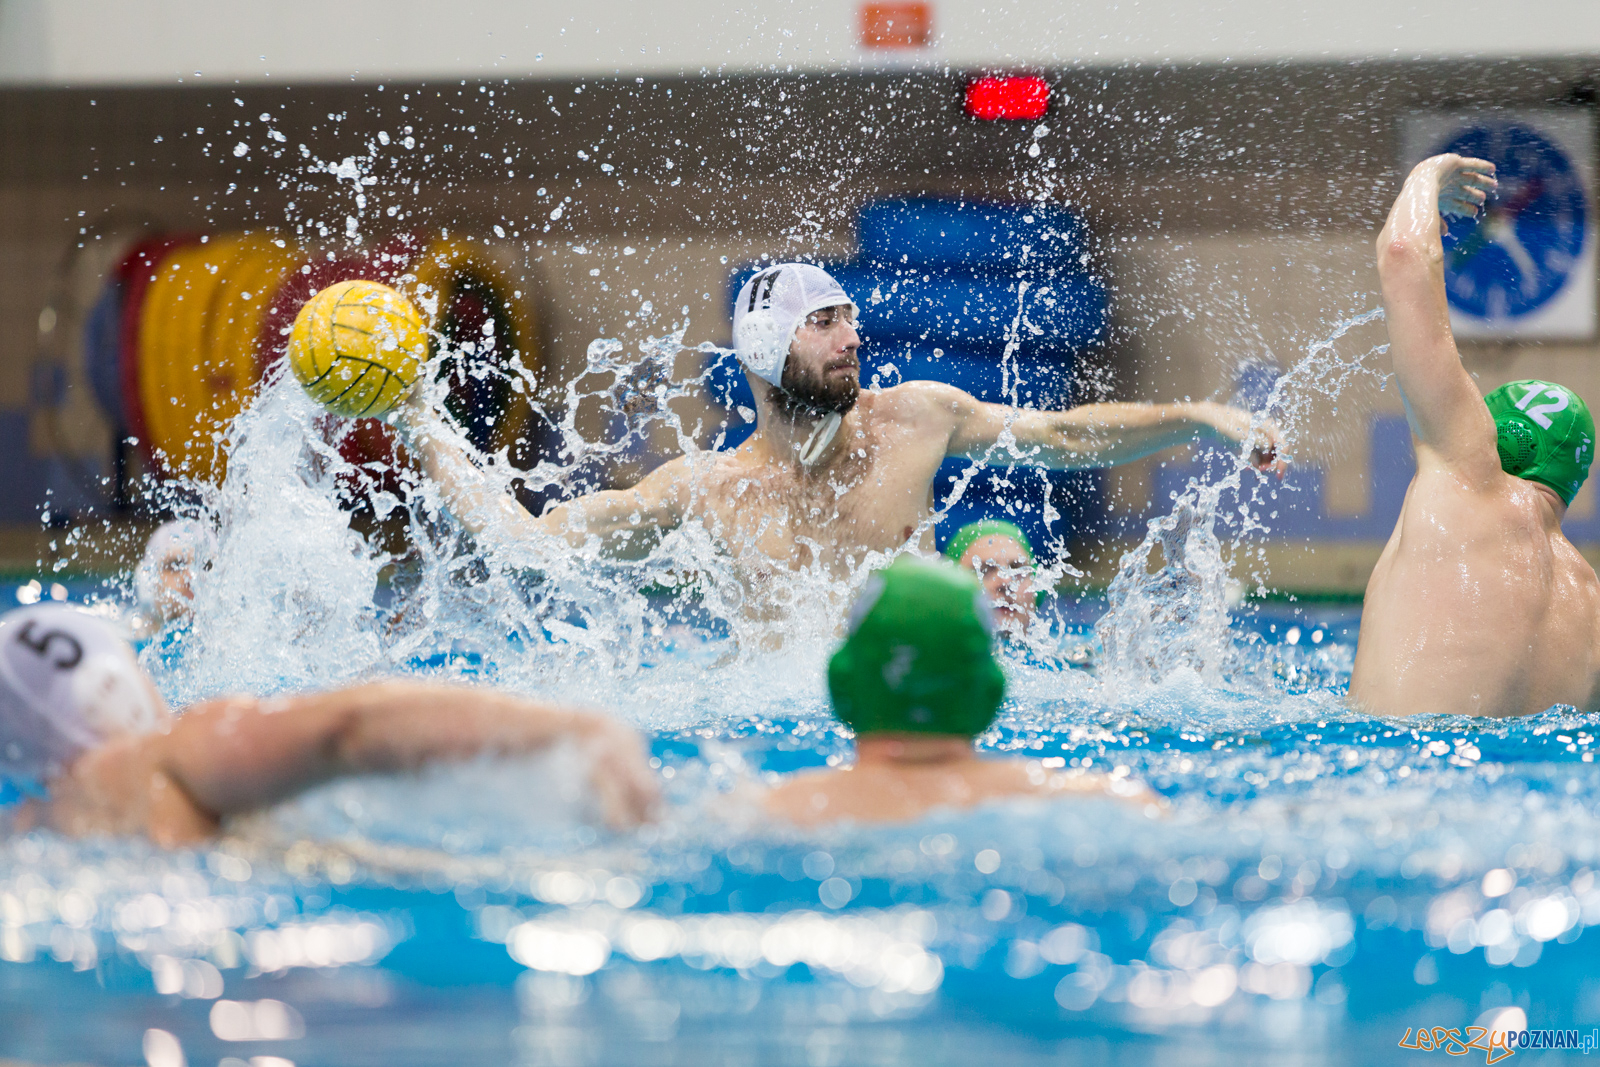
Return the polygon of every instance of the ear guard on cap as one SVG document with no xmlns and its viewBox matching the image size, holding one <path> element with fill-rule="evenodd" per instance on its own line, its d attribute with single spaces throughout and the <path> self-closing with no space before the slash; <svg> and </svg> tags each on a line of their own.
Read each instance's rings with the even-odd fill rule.
<svg viewBox="0 0 1600 1067">
<path fill-rule="evenodd" d="M 819 266 L 802 263 L 781 263 L 764 269 L 746 281 L 735 298 L 732 323 L 735 352 L 748 370 L 774 386 L 781 386 L 784 369 L 796 332 L 812 312 L 831 306 L 848 305 L 855 312 L 855 305 L 836 280 Z"/>
<path fill-rule="evenodd" d="M 1533 465 L 1537 457 L 1537 439 L 1533 431 L 1522 419 L 1503 419 L 1496 422 L 1497 438 L 1497 451 L 1503 470 L 1514 476 L 1520 476 Z"/>
<path fill-rule="evenodd" d="M 734 344 L 737 356 L 751 372 L 773 385 L 780 385 L 794 331 L 780 323 L 771 310 L 762 308 L 751 312 L 742 318 L 735 333 Z"/>
</svg>

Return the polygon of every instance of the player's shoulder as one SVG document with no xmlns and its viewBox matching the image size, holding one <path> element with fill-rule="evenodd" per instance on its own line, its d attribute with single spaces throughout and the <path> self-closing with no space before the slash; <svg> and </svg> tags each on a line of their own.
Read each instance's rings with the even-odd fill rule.
<svg viewBox="0 0 1600 1067">
<path fill-rule="evenodd" d="M 633 488 L 643 492 L 667 490 L 687 480 L 698 471 L 710 465 L 714 465 L 729 453 L 702 450 L 681 454 L 656 465 L 634 483 Z"/>
<path fill-rule="evenodd" d="M 672 501 L 678 508 L 688 508 L 693 498 L 705 493 L 716 494 L 731 485 L 760 471 L 764 464 L 757 439 L 760 434 L 755 434 L 733 449 L 701 449 L 683 454 L 656 468 L 649 477 L 655 496 L 664 501 Z"/>
<path fill-rule="evenodd" d="M 677 455 L 654 466 L 644 477 L 667 479 L 678 477 L 692 470 L 696 463 L 709 461 L 726 453 L 710 450 L 697 450 Z"/>
<path fill-rule="evenodd" d="M 911 417 L 933 415 L 956 417 L 968 412 L 979 402 L 971 395 L 957 387 L 941 382 L 925 380 L 913 380 L 891 387 L 878 390 L 870 394 L 875 409 L 887 417 Z"/>
<path fill-rule="evenodd" d="M 1457 538 L 1466 544 L 1509 539 L 1521 543 L 1540 536 L 1540 531 L 1550 527 L 1560 530 L 1552 491 L 1498 469 L 1480 469 L 1481 464 L 1449 464 L 1421 462 L 1406 497 L 1405 512 L 1413 521 L 1408 526 L 1416 536 L 1423 529 L 1442 529 L 1446 537 Z M 1414 523 L 1417 518 L 1424 519 L 1421 528 Z"/>
<path fill-rule="evenodd" d="M 898 385 L 878 390 L 873 393 L 880 403 L 922 405 L 931 404 L 976 403 L 971 395 L 957 387 L 943 382 L 919 379 L 907 381 Z"/>
</svg>

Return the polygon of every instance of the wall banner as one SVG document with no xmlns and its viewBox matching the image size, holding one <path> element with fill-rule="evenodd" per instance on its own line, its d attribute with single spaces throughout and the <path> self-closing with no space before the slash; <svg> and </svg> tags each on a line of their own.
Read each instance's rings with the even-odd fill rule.
<svg viewBox="0 0 1600 1067">
<path fill-rule="evenodd" d="M 1454 333 L 1461 339 L 1577 339 L 1594 337 L 1596 329 L 1596 221 L 1593 166 L 1595 138 L 1592 112 L 1572 109 L 1413 112 L 1402 119 L 1402 165 L 1407 169 L 1423 158 L 1449 151 L 1494 161 L 1501 187 L 1478 222 L 1451 219 L 1444 243 L 1446 285 Z"/>
</svg>

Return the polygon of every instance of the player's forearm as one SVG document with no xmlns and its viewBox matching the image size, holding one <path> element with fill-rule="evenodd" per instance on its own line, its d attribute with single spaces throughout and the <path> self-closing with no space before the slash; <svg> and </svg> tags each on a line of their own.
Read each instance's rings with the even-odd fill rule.
<svg viewBox="0 0 1600 1067">
<path fill-rule="evenodd" d="M 624 559 L 639 559 L 647 555 L 676 520 L 669 508 L 662 507 L 652 494 L 647 496 L 640 486 L 629 489 L 595 492 L 549 509 L 535 520 L 543 532 L 563 538 L 575 548 L 586 547 L 592 538 L 598 540 L 600 550 L 608 556 Z"/>
<path fill-rule="evenodd" d="M 1377 241 L 1377 263 L 1390 334 L 1399 333 L 1400 348 L 1395 351 L 1398 370 L 1405 357 L 1433 352 L 1432 346 L 1406 342 L 1432 342 L 1448 336 L 1448 312 L 1444 284 L 1440 218 L 1438 204 L 1442 166 L 1431 160 L 1413 169 L 1393 206 Z"/>
<path fill-rule="evenodd" d="M 148 764 L 166 775 L 203 809 L 219 817 L 259 809 L 341 776 L 406 771 L 429 764 L 469 760 L 485 753 L 518 754 L 539 750 L 563 738 L 593 737 L 608 724 L 599 717 L 538 704 L 488 690 L 389 680 L 326 692 L 261 701 L 246 697 L 214 701 L 187 711 L 168 734 L 150 737 Z"/>
<path fill-rule="evenodd" d="M 1148 404 L 1140 403 L 1108 403 L 1084 405 L 1059 414 L 1051 439 L 1046 439 L 1043 459 L 1048 465 L 1064 469 L 1104 467 L 1129 462 L 1173 446 L 1189 443 L 1214 433 L 1216 425 L 1215 411 L 1220 405 L 1201 403 Z"/>
<path fill-rule="evenodd" d="M 1441 230 L 1438 203 L 1443 165 L 1431 160 L 1413 169 L 1391 209 L 1377 241 L 1379 277 L 1386 282 L 1408 276 L 1425 280 L 1431 275 L 1434 265 L 1442 262 Z"/>
<path fill-rule="evenodd" d="M 598 493 L 548 509 L 541 516 L 532 516 L 508 494 L 495 488 L 459 449 L 430 437 L 418 447 L 426 475 L 436 484 L 453 516 L 477 536 L 494 527 L 524 536 L 540 533 L 562 538 L 577 549 L 585 546 L 591 536 L 599 537 L 602 549 L 611 555 L 627 557 L 637 544 L 645 547 L 636 554 L 643 555 L 653 541 L 646 531 L 635 530 L 644 523 L 641 503 L 616 492 Z"/>
<path fill-rule="evenodd" d="M 1441 181 L 1449 168 L 1438 158 L 1414 167 L 1392 209 L 1377 241 L 1377 261 L 1393 365 L 1412 429 L 1424 443 L 1447 448 L 1464 413 L 1477 403 L 1478 392 L 1462 367 L 1452 336 L 1444 279 L 1439 206 Z"/>
<path fill-rule="evenodd" d="M 329 776 L 356 773 L 380 773 L 413 770 L 432 763 L 459 762 L 486 754 L 517 755 L 538 751 L 562 739 L 581 739 L 596 730 L 599 721 L 592 715 L 537 703 L 489 690 L 395 681 L 375 683 L 313 698 L 339 705 L 335 718 L 337 725 L 329 738 Z"/>
<path fill-rule="evenodd" d="M 420 461 L 424 474 L 438 489 L 450 513 L 473 534 L 480 535 L 492 528 L 517 528 L 529 523 L 532 518 L 516 500 L 493 484 L 460 448 L 426 427 L 413 427 L 407 435 L 407 444 Z"/>
<path fill-rule="evenodd" d="M 558 744 L 570 744 L 587 768 L 588 780 L 605 822 L 615 829 L 631 828 L 647 818 L 657 794 L 641 739 L 635 731 L 609 717 L 536 702 L 489 690 L 398 682 L 371 684 L 346 694 L 353 702 L 328 746 L 335 774 L 402 772 L 433 764 L 460 762 L 486 756 L 513 757 L 540 752 Z"/>
</svg>

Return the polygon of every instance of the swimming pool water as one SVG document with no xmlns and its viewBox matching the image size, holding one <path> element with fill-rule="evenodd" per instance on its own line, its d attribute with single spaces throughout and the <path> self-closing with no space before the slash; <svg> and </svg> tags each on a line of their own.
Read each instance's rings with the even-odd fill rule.
<svg viewBox="0 0 1600 1067">
<path fill-rule="evenodd" d="M 805 834 L 750 822 L 728 798 L 736 785 L 846 757 L 816 682 L 771 683 L 769 697 L 720 707 L 717 689 L 684 689 L 685 668 L 716 675 L 688 634 L 668 635 L 618 694 L 623 713 L 647 725 L 671 806 L 663 823 L 620 839 L 588 830 L 558 763 L 434 772 L 419 782 L 338 783 L 241 827 L 213 849 L 165 853 L 134 842 L 73 843 L 36 833 L 0 845 L 0 1057 L 32 1062 L 169 1063 L 175 1047 L 193 1064 L 275 1055 L 299 1064 L 924 1063 L 1370 1063 L 1420 1054 L 1396 1048 L 1409 1027 L 1466 1025 L 1511 1010 L 1530 1027 L 1591 1028 L 1600 1022 L 1600 971 L 1586 927 L 1600 924 L 1600 783 L 1592 759 L 1597 718 L 1559 710 L 1511 723 L 1469 719 L 1370 720 L 1342 706 L 1359 614 L 1339 605 L 1263 604 L 1236 612 L 1232 635 L 1242 655 L 1221 685 L 1178 670 L 1151 687 L 1126 687 L 1028 655 L 1009 658 L 1011 697 L 986 749 L 1138 778 L 1165 798 L 1162 812 L 1104 799 L 999 805 L 902 826 Z M 1071 607 L 1064 642 L 1083 639 L 1103 603 Z M 480 672 L 483 662 L 460 656 L 415 670 Z M 650 703 L 674 705 L 664 719 L 644 714 Z"/>
</svg>

